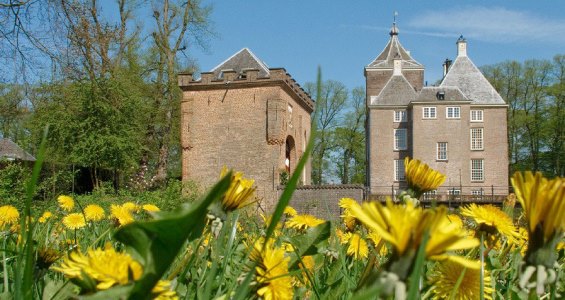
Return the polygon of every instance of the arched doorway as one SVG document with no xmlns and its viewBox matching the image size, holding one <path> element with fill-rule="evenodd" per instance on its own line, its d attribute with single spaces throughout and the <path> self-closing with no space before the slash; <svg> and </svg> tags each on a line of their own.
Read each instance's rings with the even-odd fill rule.
<svg viewBox="0 0 565 300">
<path fill-rule="evenodd" d="M 295 160 L 296 156 L 295 142 L 293 137 L 289 135 L 286 139 L 285 144 L 285 159 L 284 163 L 285 165 L 285 169 L 288 173 L 290 175 L 294 169 L 296 164 Z"/>
</svg>

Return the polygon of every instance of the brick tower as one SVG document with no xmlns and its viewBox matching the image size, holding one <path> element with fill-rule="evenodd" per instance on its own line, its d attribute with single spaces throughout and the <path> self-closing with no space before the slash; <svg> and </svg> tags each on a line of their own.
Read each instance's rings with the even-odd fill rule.
<svg viewBox="0 0 565 300">
<path fill-rule="evenodd" d="M 261 200 L 262 208 L 269 209 L 276 201 L 276 189 L 280 182 L 281 173 L 286 172 L 292 173 L 298 161 L 303 155 L 310 133 L 311 115 L 315 103 L 283 68 L 270 68 L 245 47 L 209 72 L 202 72 L 200 80 L 194 80 L 191 74 L 179 74 L 178 81 L 183 93 L 181 109 L 182 181 L 193 180 L 208 188 L 218 180 L 220 169 L 225 166 L 244 172 L 246 177 L 255 179 L 257 195 Z M 310 164 L 308 163 L 299 180 L 303 184 L 310 184 Z"/>
</svg>

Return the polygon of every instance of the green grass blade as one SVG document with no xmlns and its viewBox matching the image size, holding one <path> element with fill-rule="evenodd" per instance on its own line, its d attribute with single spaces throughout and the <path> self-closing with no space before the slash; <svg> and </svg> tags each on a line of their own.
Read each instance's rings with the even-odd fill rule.
<svg viewBox="0 0 565 300">
<path fill-rule="evenodd" d="M 37 184 L 41 169 L 45 156 L 46 143 L 49 126 L 46 126 L 44 130 L 37 157 L 33 168 L 32 175 L 26 187 L 26 194 L 24 215 L 21 221 L 21 226 L 23 234 L 23 239 L 25 242 L 20 250 L 18 262 L 19 267 L 21 271 L 21 264 L 23 261 L 23 276 L 20 283 L 17 282 L 20 280 L 19 276 L 16 278 L 16 298 L 29 299 L 33 299 L 33 290 L 32 286 L 34 282 L 33 278 L 34 264 L 34 250 L 33 235 L 34 225 L 31 221 L 31 202 L 35 194 Z"/>
<path fill-rule="evenodd" d="M 429 232 L 430 231 L 426 230 L 423 237 L 417 253 L 416 260 L 414 264 L 414 268 L 410 277 L 410 279 L 407 299 L 418 299 L 420 295 L 419 284 L 420 286 L 420 279 L 422 275 L 425 261 L 425 248 L 427 243 L 429 239 Z"/>
</svg>

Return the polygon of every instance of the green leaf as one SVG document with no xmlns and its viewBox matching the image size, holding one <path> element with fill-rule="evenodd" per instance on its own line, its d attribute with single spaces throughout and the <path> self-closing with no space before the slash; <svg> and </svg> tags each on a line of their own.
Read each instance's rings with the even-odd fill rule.
<svg viewBox="0 0 565 300">
<path fill-rule="evenodd" d="M 195 239 L 201 235 L 206 222 L 207 208 L 212 202 L 219 199 L 229 188 L 231 173 L 229 173 L 216 184 L 205 198 L 199 202 L 171 213 L 164 213 L 158 214 L 155 220 L 144 222 L 136 222 L 125 226 L 117 232 L 115 236 L 117 240 L 134 249 L 144 261 L 144 272 L 142 276 L 135 284 L 129 299 L 146 299 L 150 297 L 150 291 L 171 265 L 185 241 Z"/>
</svg>

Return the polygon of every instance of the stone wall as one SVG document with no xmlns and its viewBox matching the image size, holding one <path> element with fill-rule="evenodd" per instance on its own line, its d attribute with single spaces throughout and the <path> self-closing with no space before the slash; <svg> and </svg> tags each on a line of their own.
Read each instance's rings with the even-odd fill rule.
<svg viewBox="0 0 565 300">
<path fill-rule="evenodd" d="M 364 198 L 364 187 L 361 185 L 350 185 L 323 185 L 317 186 L 311 185 L 301 186 L 297 187 L 291 199 L 290 206 L 296 209 L 299 214 L 309 214 L 328 220 L 338 220 L 341 214 L 340 208 L 338 204 L 340 199 L 347 197 L 357 200 L 358 202 L 362 202 Z M 279 198 L 285 187 L 280 185 L 277 189 L 277 193 Z"/>
</svg>

